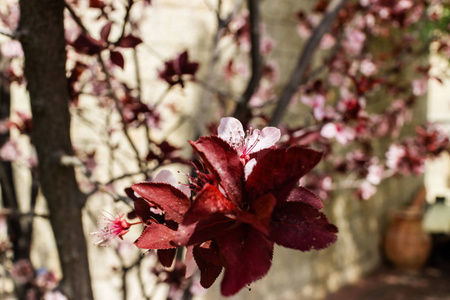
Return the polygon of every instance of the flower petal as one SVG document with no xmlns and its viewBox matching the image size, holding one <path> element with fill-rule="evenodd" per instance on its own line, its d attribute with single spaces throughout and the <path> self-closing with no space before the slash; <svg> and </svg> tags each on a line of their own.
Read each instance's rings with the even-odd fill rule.
<svg viewBox="0 0 450 300">
<path fill-rule="evenodd" d="M 152 181 L 154 182 L 167 183 L 173 186 L 176 186 L 177 182 L 172 172 L 168 170 L 161 170 L 154 178 Z"/>
<path fill-rule="evenodd" d="M 244 182 L 244 168 L 236 151 L 226 142 L 216 136 L 209 137 L 202 137 L 194 142 L 189 142 L 193 148 L 202 159 L 209 171 L 215 176 L 225 192 L 226 196 L 231 202 L 237 206 L 240 204 Z"/>
<path fill-rule="evenodd" d="M 263 234 L 247 225 L 243 225 L 228 232 L 219 238 L 217 240 L 220 252 L 225 261 L 225 271 L 221 285 L 221 293 L 225 296 L 230 296 L 236 293 L 248 284 L 261 278 L 267 273 L 270 268 L 273 255 L 273 243 L 265 238 Z"/>
<path fill-rule="evenodd" d="M 235 118 L 231 117 L 221 118 L 220 124 L 218 128 L 218 135 L 221 139 L 225 141 L 231 145 L 236 145 L 240 144 L 243 139 L 245 135 L 245 132 L 242 125 L 240 121 Z"/>
<path fill-rule="evenodd" d="M 132 189 L 148 201 L 156 205 L 164 211 L 166 219 L 172 220 L 180 224 L 184 215 L 188 209 L 190 205 L 190 201 L 188 197 L 181 191 L 177 189 L 169 184 L 164 183 L 146 182 L 143 182 L 132 185 Z"/>
<path fill-rule="evenodd" d="M 307 173 L 320 161 L 322 154 L 314 150 L 301 147 L 296 146 L 286 149 L 274 149 L 269 150 L 259 158 L 257 163 L 247 180 L 246 187 L 249 195 L 254 199 L 262 195 L 270 192 L 278 198 L 283 198 L 288 196 L 287 194 L 294 188 L 300 178 Z"/>
<path fill-rule="evenodd" d="M 245 165 L 244 170 L 245 176 L 245 178 L 246 180 L 251 173 L 257 162 L 255 158 L 251 158 Z"/>
<path fill-rule="evenodd" d="M 275 127 L 264 127 L 259 133 L 258 141 L 255 146 L 250 153 L 255 153 L 255 152 L 275 146 L 276 142 L 280 139 L 281 135 L 281 130 Z M 252 133 L 255 134 L 256 132 Z"/>
<path fill-rule="evenodd" d="M 314 207 L 300 202 L 285 202 L 275 208 L 272 217 L 270 239 L 276 243 L 282 246 L 303 251 L 308 251 L 312 249 L 323 249 L 334 243 L 337 239 L 336 233 L 338 232 L 337 228 L 329 222 L 326 216 Z"/>
</svg>

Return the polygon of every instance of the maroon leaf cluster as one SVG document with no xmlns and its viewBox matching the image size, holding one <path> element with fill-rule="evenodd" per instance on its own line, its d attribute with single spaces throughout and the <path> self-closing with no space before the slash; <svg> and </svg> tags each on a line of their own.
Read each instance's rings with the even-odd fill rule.
<svg viewBox="0 0 450 300">
<path fill-rule="evenodd" d="M 321 153 L 313 150 L 296 146 L 288 148 L 267 149 L 254 154 L 258 162 L 247 179 L 244 174 L 244 165 L 241 161 L 238 154 L 228 143 L 216 136 L 210 136 L 190 143 L 203 162 L 208 172 L 208 176 L 213 176 L 213 180 L 206 184 L 190 199 L 182 192 L 169 184 L 152 182 L 135 183 L 131 188 L 142 197 L 135 200 L 136 215 L 147 225 L 135 244 L 141 249 L 157 249 L 160 260 L 165 266 L 171 265 L 177 246 L 193 246 L 192 254 L 201 272 L 201 285 L 206 288 L 210 287 L 224 269 L 221 291 L 224 296 L 233 295 L 250 283 L 263 277 L 271 267 L 274 243 L 286 247 L 303 251 L 326 248 L 336 241 L 337 229 L 320 210 L 323 206 L 321 200 L 309 190 L 298 186 L 299 179 L 313 168 L 321 160 Z M 150 211 L 155 208 L 165 213 L 156 217 Z"/>
<path fill-rule="evenodd" d="M 166 81 L 170 86 L 174 85 L 179 84 L 184 88 L 184 82 L 183 77 L 189 76 L 192 78 L 194 78 L 199 66 L 198 62 L 189 62 L 188 56 L 188 52 L 184 50 L 184 52 L 178 55 L 175 58 L 165 62 L 163 70 L 159 71 L 159 78 Z"/>
</svg>

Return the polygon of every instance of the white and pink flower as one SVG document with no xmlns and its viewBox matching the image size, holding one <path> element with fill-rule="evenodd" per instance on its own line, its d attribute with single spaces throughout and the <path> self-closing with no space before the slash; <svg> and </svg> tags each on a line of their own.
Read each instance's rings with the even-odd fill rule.
<svg viewBox="0 0 450 300">
<path fill-rule="evenodd" d="M 275 127 L 266 127 L 261 130 L 251 128 L 248 130 L 244 131 L 243 127 L 240 121 L 232 117 L 225 118 L 222 118 L 218 129 L 218 136 L 232 146 L 238 153 L 241 159 L 247 163 L 250 158 L 250 154 L 275 146 L 276 142 L 280 139 L 281 133 L 279 129 Z"/>
</svg>

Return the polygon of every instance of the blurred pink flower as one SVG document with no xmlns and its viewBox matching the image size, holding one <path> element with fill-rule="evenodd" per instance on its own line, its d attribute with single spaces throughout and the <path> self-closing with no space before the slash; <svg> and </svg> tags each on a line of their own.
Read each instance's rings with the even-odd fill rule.
<svg viewBox="0 0 450 300">
<path fill-rule="evenodd" d="M 324 50 L 325 50 L 329 49 L 335 45 L 336 40 L 331 34 L 327 33 L 325 34 L 324 34 L 320 42 L 320 43 L 319 47 Z"/>
<path fill-rule="evenodd" d="M 19 151 L 17 141 L 13 140 L 8 140 L 0 149 L 0 158 L 5 161 L 13 161 L 19 158 L 21 154 L 20 149 Z"/>
<path fill-rule="evenodd" d="M 342 44 L 345 51 L 352 55 L 359 55 L 362 50 L 366 37 L 366 35 L 361 31 L 357 29 L 347 29 L 345 33 L 345 38 Z"/>
<path fill-rule="evenodd" d="M 337 123 L 327 123 L 327 124 L 323 126 L 320 132 L 322 136 L 322 137 L 330 139 L 335 138 L 337 142 L 343 145 L 347 144 L 355 139 L 356 136 L 353 128 Z"/>
<path fill-rule="evenodd" d="M 96 235 L 101 239 L 94 244 L 100 246 L 108 246 L 118 237 L 122 239 L 122 236 L 126 234 L 130 228 L 131 224 L 127 222 L 124 218 L 124 214 L 120 214 L 116 217 L 109 213 L 105 211 L 102 215 L 104 222 L 101 229 L 95 232 L 92 232 L 91 235 Z"/>
<path fill-rule="evenodd" d="M 1 44 L 0 49 L 2 56 L 6 58 L 23 57 L 23 52 L 22 47 L 20 42 L 16 40 L 10 40 Z"/>
<path fill-rule="evenodd" d="M 428 80 L 425 76 L 424 78 L 416 79 L 412 81 L 412 85 L 413 93 L 415 96 L 419 96 L 423 95 L 427 92 L 428 86 Z"/>
</svg>

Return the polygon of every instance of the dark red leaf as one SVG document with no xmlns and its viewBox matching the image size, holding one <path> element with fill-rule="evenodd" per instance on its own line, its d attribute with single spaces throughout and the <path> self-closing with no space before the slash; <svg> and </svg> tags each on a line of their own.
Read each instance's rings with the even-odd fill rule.
<svg viewBox="0 0 450 300">
<path fill-rule="evenodd" d="M 272 217 L 270 239 L 276 243 L 282 246 L 303 251 L 308 251 L 312 249 L 323 249 L 334 243 L 337 239 L 337 229 L 334 225 L 330 224 L 326 216 L 314 207 L 300 202 L 285 202 L 275 208 Z"/>
<path fill-rule="evenodd" d="M 97 40 L 93 38 L 87 34 L 81 33 L 78 37 L 71 45 L 77 52 L 85 54 L 92 55 L 100 53 L 104 48 L 104 44 L 100 41 Z"/>
<path fill-rule="evenodd" d="M 251 225 L 256 228 L 264 234 L 269 235 L 270 231 L 270 222 L 272 213 L 274 208 L 276 204 L 276 200 L 271 194 L 267 194 L 258 198 L 252 203 L 250 212 L 246 211 L 242 211 L 239 217 L 240 220 Z"/>
<path fill-rule="evenodd" d="M 185 215 L 182 224 L 187 225 L 194 223 L 203 218 L 215 213 L 220 213 L 224 215 L 235 215 L 237 212 L 237 208 L 220 192 L 218 188 L 210 184 L 206 184 L 202 190 L 197 196 L 195 200 Z"/>
<path fill-rule="evenodd" d="M 112 62 L 113 63 L 123 69 L 124 69 L 124 59 L 121 53 L 117 51 L 110 51 L 110 58 Z"/>
<path fill-rule="evenodd" d="M 259 159 L 252 172 L 247 179 L 246 188 L 250 197 L 255 199 L 261 195 L 268 193 L 272 193 L 278 199 L 282 199 L 288 196 L 287 194 L 295 187 L 301 177 L 310 171 L 321 159 L 322 153 L 306 148 L 294 146 L 286 149 L 281 148 L 269 151 Z"/>
<path fill-rule="evenodd" d="M 225 198 L 219 190 L 214 186 L 207 184 L 198 195 L 185 215 L 183 221 L 180 225 L 177 232 L 177 236 L 173 243 L 180 245 L 188 245 L 205 241 L 214 237 L 222 231 L 230 226 L 234 221 L 232 218 L 237 214 L 237 209 L 229 200 Z"/>
<path fill-rule="evenodd" d="M 169 268 L 172 264 L 176 254 L 176 248 L 172 248 L 174 249 L 161 249 L 157 250 L 157 254 L 159 262 L 165 267 Z"/>
<path fill-rule="evenodd" d="M 247 225 L 243 225 L 233 230 L 231 230 L 216 240 L 219 247 L 220 255 L 225 259 L 225 270 L 221 286 L 221 293 L 225 296 L 230 296 L 236 293 L 248 284 L 261 278 L 267 273 L 270 268 L 273 254 L 273 243 L 265 238 L 263 234 Z"/>
<path fill-rule="evenodd" d="M 138 248 L 145 249 L 167 249 L 176 248 L 170 243 L 175 237 L 176 231 L 171 229 L 166 226 L 162 224 L 152 223 L 147 225 L 141 235 L 134 243 Z"/>
<path fill-rule="evenodd" d="M 142 41 L 141 39 L 130 34 L 131 35 L 126 36 L 121 38 L 117 44 L 117 46 L 125 48 L 134 48 L 141 43 L 142 43 Z"/>
<path fill-rule="evenodd" d="M 112 23 L 113 22 L 108 21 L 103 27 L 101 30 L 100 34 L 101 40 L 105 43 L 109 42 L 108 41 L 108 38 L 111 31 Z"/>
<path fill-rule="evenodd" d="M 231 219 L 219 213 L 215 213 L 204 218 L 195 223 L 189 225 L 185 225 L 181 224 L 178 228 L 176 236 L 172 243 L 178 246 L 187 246 L 203 242 L 214 238 L 219 235 L 225 230 L 232 226 L 236 221 L 235 219 Z"/>
<path fill-rule="evenodd" d="M 132 189 L 148 201 L 154 204 L 163 210 L 165 214 L 166 219 L 172 220 L 178 223 L 181 223 L 184 215 L 188 209 L 190 205 L 190 201 L 188 197 L 182 192 L 169 184 L 163 183 L 146 182 L 143 182 L 132 185 Z"/>
<path fill-rule="evenodd" d="M 101 0 L 89 0 L 89 7 L 94 8 L 96 8 L 103 9 L 105 6 L 104 2 Z"/>
<path fill-rule="evenodd" d="M 216 244 L 212 241 L 208 241 L 194 247 L 193 252 L 194 258 L 200 270 L 201 274 L 200 284 L 205 288 L 209 288 L 215 281 L 220 274 L 222 270 L 222 265 L 220 259 L 219 252 Z"/>
<path fill-rule="evenodd" d="M 189 142 L 193 148 L 202 159 L 208 169 L 215 177 L 224 190 L 227 197 L 234 205 L 239 206 L 241 200 L 242 194 L 244 174 L 243 166 L 236 151 L 226 142 L 216 136 L 212 136 L 210 137 L 201 137 L 195 142 Z"/>
<path fill-rule="evenodd" d="M 314 193 L 307 189 L 303 187 L 298 187 L 291 192 L 286 200 L 288 202 L 301 202 L 310 205 L 315 208 L 319 210 L 323 208 L 323 204 L 322 202 Z"/>
</svg>

